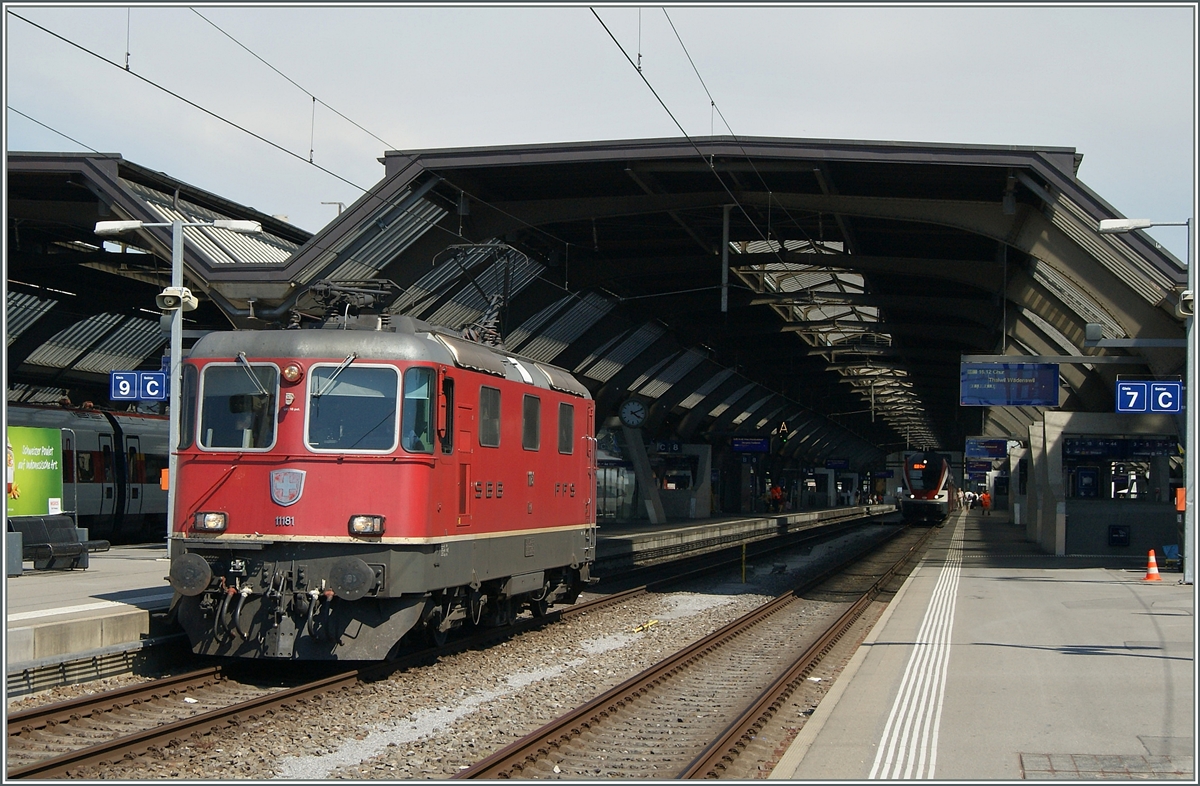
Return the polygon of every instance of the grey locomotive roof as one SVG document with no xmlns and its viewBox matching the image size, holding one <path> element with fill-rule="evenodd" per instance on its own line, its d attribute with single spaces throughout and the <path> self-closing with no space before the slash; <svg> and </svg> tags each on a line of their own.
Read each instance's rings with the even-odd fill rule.
<svg viewBox="0 0 1200 786">
<path fill-rule="evenodd" d="M 188 355 L 193 358 L 232 359 L 244 352 L 247 358 L 293 358 L 340 360 L 355 352 L 359 361 L 399 361 L 439 363 L 474 370 L 541 388 L 557 390 L 584 398 L 591 398 L 589 391 L 567 371 L 496 348 L 468 341 L 414 320 L 402 319 L 392 329 L 372 330 L 302 329 L 298 330 L 232 331 L 210 333 L 199 340 Z"/>
</svg>

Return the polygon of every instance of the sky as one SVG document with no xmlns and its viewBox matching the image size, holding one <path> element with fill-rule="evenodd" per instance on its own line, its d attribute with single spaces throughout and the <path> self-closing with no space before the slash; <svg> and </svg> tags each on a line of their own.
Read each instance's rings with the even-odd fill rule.
<svg viewBox="0 0 1200 786">
<path fill-rule="evenodd" d="M 5 138 L 7 151 L 118 152 L 126 159 L 316 232 L 347 206 L 382 179 L 384 150 L 718 135 L 1068 147 L 1084 155 L 1079 179 L 1125 216 L 1179 223 L 1196 214 L 1196 3 L 1155 5 L 847 5 L 487 6 L 78 6 L 5 4 Z M 1158 227 L 1150 233 L 1181 261 L 1187 250 L 1184 227 Z"/>
</svg>

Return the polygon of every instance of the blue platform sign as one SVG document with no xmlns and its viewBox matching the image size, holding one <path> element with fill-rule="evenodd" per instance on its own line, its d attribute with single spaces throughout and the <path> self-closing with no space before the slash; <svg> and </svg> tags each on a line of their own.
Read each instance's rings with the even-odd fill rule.
<svg viewBox="0 0 1200 786">
<path fill-rule="evenodd" d="M 1178 413 L 1182 411 L 1182 384 L 1178 382 L 1151 382 L 1150 386 L 1149 395 L 1150 411 L 1161 413 Z"/>
<path fill-rule="evenodd" d="M 1178 382 L 1121 381 L 1117 383 L 1116 400 L 1116 413 L 1143 413 L 1147 412 L 1169 414 L 1182 412 L 1182 383 Z"/>
<path fill-rule="evenodd" d="M 162 372 L 114 371 L 110 373 L 110 401 L 167 400 L 169 396 L 167 386 L 167 375 Z"/>
<path fill-rule="evenodd" d="M 968 437 L 965 441 L 965 458 L 983 459 L 1006 458 L 1008 454 L 1008 438 L 989 439 L 974 437 Z"/>
<path fill-rule="evenodd" d="M 973 363 L 961 362 L 960 367 L 960 406 L 1058 406 L 1059 392 L 1059 372 L 1057 364 L 1012 363 Z"/>
<path fill-rule="evenodd" d="M 167 375 L 161 372 L 139 372 L 139 399 L 144 400 L 167 400 L 168 394 L 166 381 Z"/>
<path fill-rule="evenodd" d="M 110 373 L 110 399 L 115 401 L 120 400 L 137 400 L 139 395 L 138 372 L 114 371 Z"/>
<path fill-rule="evenodd" d="M 731 440 L 731 447 L 734 452 L 755 452 L 766 453 L 770 451 L 770 437 L 734 437 Z"/>
</svg>

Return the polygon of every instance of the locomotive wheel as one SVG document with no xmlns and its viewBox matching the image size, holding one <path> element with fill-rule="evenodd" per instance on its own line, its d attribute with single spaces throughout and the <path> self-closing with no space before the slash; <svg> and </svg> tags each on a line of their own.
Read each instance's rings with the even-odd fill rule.
<svg viewBox="0 0 1200 786">
<path fill-rule="evenodd" d="M 529 603 L 529 607 L 533 616 L 537 618 L 543 617 L 547 614 L 551 604 L 544 598 L 540 600 L 531 600 Z"/>
<path fill-rule="evenodd" d="M 432 645 L 439 648 L 446 644 L 448 637 L 448 630 L 441 630 L 440 626 L 444 618 L 444 612 L 440 607 L 433 610 L 427 618 L 426 623 L 427 638 Z"/>
</svg>

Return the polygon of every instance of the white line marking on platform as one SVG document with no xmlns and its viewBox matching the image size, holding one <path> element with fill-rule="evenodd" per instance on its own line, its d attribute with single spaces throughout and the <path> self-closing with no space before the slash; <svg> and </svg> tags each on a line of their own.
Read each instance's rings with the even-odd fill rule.
<svg viewBox="0 0 1200 786">
<path fill-rule="evenodd" d="M 165 594 L 160 593 L 135 597 L 126 602 L 116 601 L 101 601 L 73 606 L 16 613 L 7 615 L 8 622 L 62 615 L 73 613 L 125 606 L 132 608 L 135 602 L 149 602 L 163 600 L 169 601 L 173 596 L 173 591 Z"/>
<path fill-rule="evenodd" d="M 960 522 L 955 532 L 905 671 L 899 692 L 891 709 L 869 779 L 930 779 L 934 777 L 938 741 L 958 584 L 961 571 L 964 528 Z"/>
</svg>

